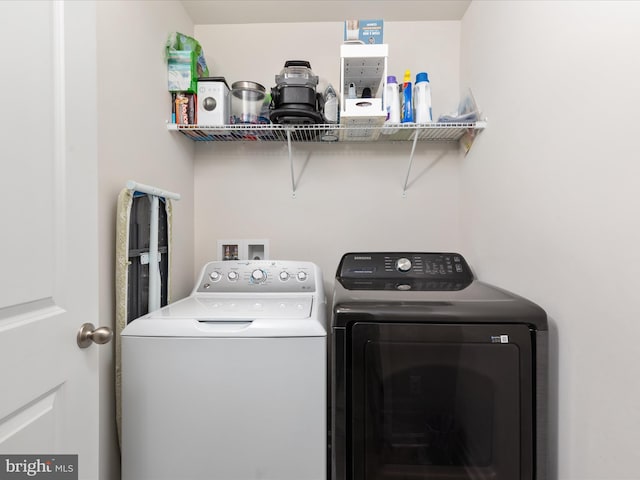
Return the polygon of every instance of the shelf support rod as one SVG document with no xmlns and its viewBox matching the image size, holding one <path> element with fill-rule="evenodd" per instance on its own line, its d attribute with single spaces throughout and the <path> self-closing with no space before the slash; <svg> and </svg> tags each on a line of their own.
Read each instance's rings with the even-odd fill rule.
<svg viewBox="0 0 640 480">
<path fill-rule="evenodd" d="M 291 129 L 287 128 L 286 130 L 287 136 L 288 154 L 290 166 L 291 179 L 292 189 L 292 197 L 295 198 L 296 196 L 296 191 L 295 178 L 293 162 L 292 154 L 291 137 Z"/>
<path fill-rule="evenodd" d="M 409 178 L 416 146 L 419 135 L 418 130 L 414 131 L 414 136 L 407 169 L 407 173 L 405 179 L 402 196 L 406 198 L 406 192 Z"/>
</svg>

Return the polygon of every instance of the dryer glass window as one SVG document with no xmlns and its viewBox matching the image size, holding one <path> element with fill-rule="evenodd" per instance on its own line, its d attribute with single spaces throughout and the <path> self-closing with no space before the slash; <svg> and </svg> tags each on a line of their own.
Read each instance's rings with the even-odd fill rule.
<svg viewBox="0 0 640 480">
<path fill-rule="evenodd" d="M 354 480 L 396 480 L 414 478 L 461 480 L 480 479 L 511 480 L 520 477 L 522 463 L 531 462 L 531 454 L 522 452 L 531 450 L 531 440 L 523 437 L 523 433 L 531 429 L 521 427 L 521 384 L 522 376 L 521 347 L 512 340 L 518 339 L 528 344 L 528 330 L 526 326 L 507 326 L 521 331 L 507 335 L 512 341 L 492 343 L 491 339 L 504 334 L 504 324 L 499 331 L 490 326 L 369 324 L 359 323 L 353 327 L 352 439 Z"/>
</svg>

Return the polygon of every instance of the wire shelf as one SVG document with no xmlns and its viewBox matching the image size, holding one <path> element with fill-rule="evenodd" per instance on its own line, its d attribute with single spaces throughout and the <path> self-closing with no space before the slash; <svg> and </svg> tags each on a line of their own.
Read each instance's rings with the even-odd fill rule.
<svg viewBox="0 0 640 480">
<path fill-rule="evenodd" d="M 266 141 L 287 142 L 289 138 L 293 142 L 341 143 L 346 142 L 372 142 L 371 132 L 372 128 L 379 130 L 379 135 L 376 135 L 374 142 L 414 141 L 417 134 L 417 141 L 446 142 L 456 142 L 466 133 L 484 129 L 487 122 L 471 122 L 469 123 L 432 123 L 426 124 L 404 123 L 379 126 L 348 126 L 336 124 L 294 125 L 261 124 L 253 125 L 230 125 L 218 126 L 196 125 L 168 124 L 168 129 L 177 131 L 195 141 L 202 142 L 241 141 L 251 141 L 262 142 Z"/>
</svg>

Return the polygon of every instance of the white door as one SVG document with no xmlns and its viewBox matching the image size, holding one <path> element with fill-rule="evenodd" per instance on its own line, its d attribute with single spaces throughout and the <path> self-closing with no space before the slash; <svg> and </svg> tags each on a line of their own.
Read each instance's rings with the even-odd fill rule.
<svg viewBox="0 0 640 480">
<path fill-rule="evenodd" d="M 0 81 L 0 299 L 0 454 L 79 454 L 79 479 L 97 479 L 98 419 L 98 349 L 111 347 L 95 345 L 80 350 L 76 342 L 76 332 L 85 321 L 97 324 L 97 193 L 95 27 L 95 6 L 94 2 L 0 1 L 0 30 L 3 40 Z"/>
</svg>

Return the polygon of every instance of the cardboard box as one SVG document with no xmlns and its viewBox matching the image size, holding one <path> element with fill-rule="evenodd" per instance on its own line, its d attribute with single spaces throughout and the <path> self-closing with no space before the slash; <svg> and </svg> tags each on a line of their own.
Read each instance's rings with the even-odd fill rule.
<svg viewBox="0 0 640 480">
<path fill-rule="evenodd" d="M 168 81 L 168 90 L 171 92 L 183 92 L 196 93 L 197 83 L 197 73 L 195 52 L 189 51 L 170 50 L 168 53 L 167 63 Z"/>
<path fill-rule="evenodd" d="M 175 106 L 176 124 L 184 124 L 193 125 L 197 124 L 197 101 L 195 93 L 175 93 Z"/>
<path fill-rule="evenodd" d="M 344 41 L 349 43 L 378 44 L 383 44 L 383 20 L 379 19 L 380 20 L 346 20 L 344 27 Z"/>
</svg>

